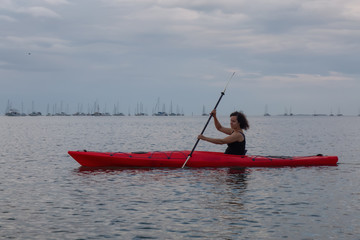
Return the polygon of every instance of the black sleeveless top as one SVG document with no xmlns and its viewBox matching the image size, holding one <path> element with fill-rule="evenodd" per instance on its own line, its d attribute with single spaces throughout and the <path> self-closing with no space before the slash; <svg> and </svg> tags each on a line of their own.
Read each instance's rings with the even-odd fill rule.
<svg viewBox="0 0 360 240">
<path fill-rule="evenodd" d="M 246 142 L 244 133 L 239 132 L 243 135 L 244 139 L 242 142 L 235 142 L 227 144 L 228 146 L 225 152 L 225 154 L 241 155 L 245 155 L 246 152 L 245 148 Z"/>
</svg>

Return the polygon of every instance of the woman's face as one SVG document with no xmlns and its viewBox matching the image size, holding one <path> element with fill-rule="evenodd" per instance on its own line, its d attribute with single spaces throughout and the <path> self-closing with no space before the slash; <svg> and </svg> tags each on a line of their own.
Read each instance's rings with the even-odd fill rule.
<svg viewBox="0 0 360 240">
<path fill-rule="evenodd" d="M 236 129 L 240 128 L 240 125 L 238 121 L 237 120 L 237 116 L 231 116 L 230 119 L 230 125 L 232 129 Z"/>
</svg>

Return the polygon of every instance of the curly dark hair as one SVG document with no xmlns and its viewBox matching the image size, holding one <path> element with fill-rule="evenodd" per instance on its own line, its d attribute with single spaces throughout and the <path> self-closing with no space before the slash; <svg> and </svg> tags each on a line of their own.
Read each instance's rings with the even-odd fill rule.
<svg viewBox="0 0 360 240">
<path fill-rule="evenodd" d="M 236 111 L 232 113 L 231 112 L 230 117 L 235 116 L 237 117 L 237 121 L 239 122 L 240 126 L 240 128 L 246 130 L 250 128 L 248 121 L 245 114 L 242 112 L 241 112 Z"/>
</svg>

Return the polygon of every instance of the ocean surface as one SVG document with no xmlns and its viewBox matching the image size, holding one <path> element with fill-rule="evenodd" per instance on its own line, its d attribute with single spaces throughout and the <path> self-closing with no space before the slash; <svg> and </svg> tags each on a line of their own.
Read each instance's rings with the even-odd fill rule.
<svg viewBox="0 0 360 240">
<path fill-rule="evenodd" d="M 66 153 L 69 150 L 120 151 L 125 152 L 159 150 L 191 150 L 208 117 L 12 117 L 11 117 L 0 116 L 0 239 L 296 239 L 360 239 L 360 117 L 327 117 L 297 116 L 249 117 L 250 129 L 246 132 L 248 155 L 312 155 L 316 154 L 335 155 L 339 157 L 339 166 L 280 168 L 210 169 L 84 169 Z M 196 150 L 224 151 L 225 146 L 200 142 Z M 221 133 L 216 131 L 211 121 L 205 132 L 206 136 L 223 137 Z M 229 118 L 223 117 L 219 119 L 225 127 L 229 125 Z"/>
</svg>

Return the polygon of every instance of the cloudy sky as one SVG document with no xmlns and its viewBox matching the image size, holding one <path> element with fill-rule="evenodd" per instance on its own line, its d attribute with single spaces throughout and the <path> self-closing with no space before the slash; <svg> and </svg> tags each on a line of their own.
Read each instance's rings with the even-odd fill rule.
<svg viewBox="0 0 360 240">
<path fill-rule="evenodd" d="M 270 114 L 282 114 L 291 109 L 293 113 L 342 113 L 348 115 L 358 115 L 360 110 L 360 0 L 354 0 L 138 0 L 0 0 L 0 113 L 4 113 L 9 100 L 14 108 L 30 112 L 33 105 L 35 110 L 45 112 L 48 106 L 63 106 L 64 110 L 75 112 L 80 104 L 86 112 L 96 101 L 102 109 L 112 113 L 114 104 L 119 104 L 120 111 L 133 113 L 139 103 L 147 113 L 151 114 L 159 98 L 161 106 L 165 104 L 168 112 L 171 101 L 175 112 L 177 107 L 187 114 L 201 114 L 204 104 L 208 112 L 214 106 L 232 72 L 236 72 L 219 107 L 219 112 L 226 114 L 235 109 L 242 110 L 249 115 L 263 115 L 267 104 Z"/>
</svg>

